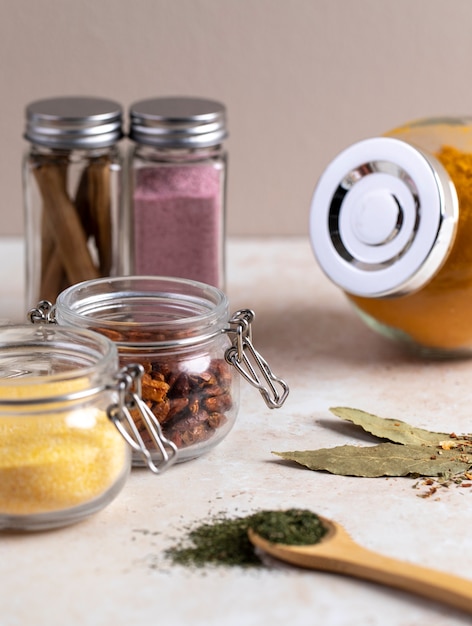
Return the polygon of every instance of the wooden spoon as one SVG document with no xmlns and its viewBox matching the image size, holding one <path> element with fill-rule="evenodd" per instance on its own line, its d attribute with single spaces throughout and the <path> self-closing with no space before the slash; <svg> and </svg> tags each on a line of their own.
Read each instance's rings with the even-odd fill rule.
<svg viewBox="0 0 472 626">
<path fill-rule="evenodd" d="M 267 541 L 250 528 L 248 532 L 250 541 L 256 546 L 277 559 L 306 568 L 333 572 L 356 577 L 408 591 L 461 609 L 472 614 L 472 581 L 381 555 L 365 548 L 354 542 L 343 527 L 337 523 L 319 516 L 327 532 L 318 543 L 310 545 L 289 545 Z"/>
</svg>

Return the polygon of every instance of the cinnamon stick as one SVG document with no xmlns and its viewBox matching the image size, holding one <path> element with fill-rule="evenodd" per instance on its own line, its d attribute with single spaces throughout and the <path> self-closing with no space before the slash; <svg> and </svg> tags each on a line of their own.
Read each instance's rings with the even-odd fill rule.
<svg viewBox="0 0 472 626">
<path fill-rule="evenodd" d="M 44 205 L 44 215 L 50 231 L 53 235 L 61 260 L 65 268 L 69 285 L 99 277 L 99 273 L 93 262 L 91 254 L 87 244 L 87 238 L 84 228 L 74 205 L 67 194 L 60 169 L 54 163 L 45 163 L 34 170 L 35 175 L 42 197 Z"/>
<path fill-rule="evenodd" d="M 47 220 L 43 202 L 43 207 L 41 215 L 41 253 L 40 284 L 39 299 L 44 299 L 54 302 L 57 296 L 66 285 L 66 276 L 65 271 L 55 239 Z M 65 191 L 67 188 L 67 178 L 68 162 L 67 157 L 56 160 L 54 163 L 61 175 L 61 180 Z"/>
<path fill-rule="evenodd" d="M 92 160 L 87 169 L 88 173 L 88 202 L 90 213 L 92 228 L 99 259 L 99 268 L 102 276 L 106 276 L 110 274 L 112 267 L 112 237 L 110 183 L 110 166 L 109 159 L 105 157 Z"/>
<path fill-rule="evenodd" d="M 89 166 L 87 165 L 82 170 L 75 195 L 74 203 L 80 220 L 84 228 L 87 239 L 93 236 L 93 229 L 91 211 L 89 200 Z"/>
</svg>

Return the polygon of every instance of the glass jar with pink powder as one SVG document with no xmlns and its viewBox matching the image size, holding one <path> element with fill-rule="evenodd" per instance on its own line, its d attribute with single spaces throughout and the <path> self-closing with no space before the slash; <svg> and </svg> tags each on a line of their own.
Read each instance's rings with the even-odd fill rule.
<svg viewBox="0 0 472 626">
<path fill-rule="evenodd" d="M 135 275 L 166 276 L 195 280 L 220 288 L 224 288 L 224 247 L 227 156 L 222 143 L 227 136 L 225 105 L 215 101 L 189 97 L 164 97 L 139 101 L 131 106 L 129 135 L 133 143 L 129 160 L 130 208 L 130 249 L 131 273 Z"/>
</svg>

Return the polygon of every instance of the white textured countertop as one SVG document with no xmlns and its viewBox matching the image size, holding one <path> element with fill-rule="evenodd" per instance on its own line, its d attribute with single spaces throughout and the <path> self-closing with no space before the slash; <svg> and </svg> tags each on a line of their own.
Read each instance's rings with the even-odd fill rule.
<svg viewBox="0 0 472 626">
<path fill-rule="evenodd" d="M 319 272 L 306 239 L 278 239 L 230 240 L 228 250 L 228 292 L 233 310 L 246 306 L 255 309 L 254 343 L 275 371 L 289 382 L 292 391 L 282 410 L 267 410 L 257 391 L 242 383 L 240 416 L 228 438 L 205 457 L 176 466 L 158 478 L 143 470 L 134 470 L 123 492 L 108 508 L 83 523 L 46 533 L 0 535 L 0 626 L 153 625 L 251 626 L 256 625 L 454 626 L 471 623 L 472 619 L 441 605 L 377 585 L 325 573 L 301 571 L 288 567 L 251 571 L 232 569 L 193 571 L 164 563 L 161 552 L 183 534 L 183 527 L 219 512 L 241 515 L 260 508 L 305 507 L 342 523 L 358 543 L 385 554 L 472 579 L 472 489 L 449 487 L 426 499 L 419 497 L 410 478 L 376 479 L 340 477 L 301 469 L 279 462 L 270 451 L 314 448 L 366 441 L 328 412 L 329 406 L 351 406 L 434 430 L 472 432 L 472 361 L 419 362 L 362 325 L 340 292 Z M 0 274 L 1 318 L 23 321 L 23 264 L 21 243 L 17 240 L 0 240 Z"/>
</svg>

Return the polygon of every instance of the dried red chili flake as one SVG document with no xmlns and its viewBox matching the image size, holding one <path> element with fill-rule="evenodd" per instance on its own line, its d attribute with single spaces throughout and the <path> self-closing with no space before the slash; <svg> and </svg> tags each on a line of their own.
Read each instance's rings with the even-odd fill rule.
<svg viewBox="0 0 472 626">
<path fill-rule="evenodd" d="M 158 356 L 139 359 L 134 355 L 126 358 L 132 362 L 140 362 L 145 372 L 142 379 L 142 398 L 160 423 L 164 435 L 179 447 L 186 447 L 208 439 L 227 422 L 226 414 L 233 408 L 232 383 L 232 366 L 223 358 L 210 359 L 206 369 L 200 369 L 201 359 L 193 360 L 191 355 L 187 358 L 180 356 L 162 358 Z M 97 330 L 116 342 L 140 345 L 147 342 L 155 342 L 165 338 L 147 331 L 129 330 L 122 332 L 106 329 Z M 133 417 L 145 444 L 152 448 L 154 445 L 138 411 L 132 411 Z M 186 336 L 180 332 L 171 334 L 173 339 Z"/>
<path fill-rule="evenodd" d="M 191 371 L 191 361 L 180 361 L 176 359 L 163 362 L 155 361 L 146 365 L 142 383 L 142 397 L 161 425 L 164 435 L 180 447 L 186 447 L 199 442 L 207 440 L 227 421 L 226 413 L 231 410 L 233 403 L 231 385 L 232 381 L 231 366 L 223 359 L 212 359 L 206 371 Z M 146 444 L 152 446 L 153 444 L 137 412 L 133 412 L 133 417 Z"/>
</svg>

